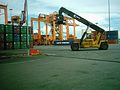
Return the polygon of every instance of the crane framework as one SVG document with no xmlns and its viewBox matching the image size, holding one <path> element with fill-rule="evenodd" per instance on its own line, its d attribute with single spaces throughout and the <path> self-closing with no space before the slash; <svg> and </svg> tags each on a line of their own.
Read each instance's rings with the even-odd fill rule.
<svg viewBox="0 0 120 90">
<path fill-rule="evenodd" d="M 69 34 L 69 26 L 72 26 L 74 31 L 73 39 L 76 39 L 76 26 L 80 26 L 79 25 L 75 23 L 75 19 L 65 16 L 64 18 L 66 21 L 66 23 L 64 24 L 59 24 L 61 25 L 56 24 L 56 14 L 52 13 L 54 14 L 46 15 L 44 14 L 43 16 L 42 14 L 37 17 L 39 18 L 33 18 L 32 16 L 31 21 L 31 26 L 33 29 L 34 25 L 34 21 L 37 21 L 38 23 L 38 32 L 37 37 L 38 41 L 36 42 L 41 43 L 41 41 L 45 41 L 45 44 L 50 44 L 51 41 L 52 43 L 53 44 L 55 40 L 63 40 L 63 26 L 67 27 L 66 28 L 66 40 L 68 40 L 70 35 Z M 46 31 L 45 29 L 46 35 L 45 36 L 45 40 L 41 40 L 43 39 L 41 33 L 40 22 L 44 22 L 46 26 Z M 50 25 L 50 29 L 52 30 L 50 30 L 52 34 L 50 37 L 48 30 L 48 25 Z M 55 35 L 58 34 L 58 36 Z"/>
<path fill-rule="evenodd" d="M 7 5 L 4 5 L 0 4 L 0 9 L 4 9 L 5 20 L 5 24 L 9 23 L 8 22 L 8 14 L 7 9 Z"/>
</svg>

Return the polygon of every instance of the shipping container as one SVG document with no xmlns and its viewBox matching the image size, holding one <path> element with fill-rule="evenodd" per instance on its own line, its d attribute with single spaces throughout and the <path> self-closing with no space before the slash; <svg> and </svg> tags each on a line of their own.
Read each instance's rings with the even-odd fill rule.
<svg viewBox="0 0 120 90">
<path fill-rule="evenodd" d="M 5 49 L 13 49 L 13 43 L 11 42 L 6 42 L 5 45 Z"/>
<path fill-rule="evenodd" d="M 27 32 L 27 26 L 22 26 L 21 29 L 21 34 L 26 34 Z"/>
<path fill-rule="evenodd" d="M 4 39 L 4 34 L 0 34 L 0 41 L 2 41 L 3 42 L 5 38 Z"/>
<path fill-rule="evenodd" d="M 27 42 L 21 42 L 21 49 L 26 49 L 27 47 Z"/>
<path fill-rule="evenodd" d="M 14 32 L 15 34 L 19 34 L 20 32 L 20 27 L 18 26 L 14 26 Z"/>
<path fill-rule="evenodd" d="M 4 43 L 5 42 L 0 42 L 0 50 L 6 49 L 5 48 L 4 46 L 5 46 Z"/>
<path fill-rule="evenodd" d="M 14 49 L 20 49 L 20 42 L 14 42 Z"/>
<path fill-rule="evenodd" d="M 29 30 L 29 34 L 33 34 L 33 30 L 32 27 L 29 27 L 28 30 Z"/>
<path fill-rule="evenodd" d="M 30 34 L 29 37 L 29 41 L 32 42 L 33 42 L 33 34 Z"/>
<path fill-rule="evenodd" d="M 29 42 L 29 45 L 28 42 L 26 42 L 27 49 L 28 48 L 33 48 L 33 42 Z"/>
<path fill-rule="evenodd" d="M 30 48 L 33 48 L 33 42 L 30 42 Z"/>
<path fill-rule="evenodd" d="M 13 25 L 8 25 L 0 24 L 0 48 L 3 49 L 17 49 L 21 48 L 24 49 L 28 48 L 27 42 L 27 27 L 25 26 L 19 27 L 21 26 Z M 30 26 L 28 29 L 30 31 L 28 31 L 30 34 L 31 35 L 28 34 L 29 41 L 30 43 L 29 47 L 33 47 L 33 30 Z"/>
<path fill-rule="evenodd" d="M 107 31 L 106 34 L 106 39 L 109 40 L 118 40 L 118 31 Z"/>
<path fill-rule="evenodd" d="M 14 42 L 20 42 L 20 34 L 14 34 Z"/>
<path fill-rule="evenodd" d="M 7 34 L 12 34 L 13 32 L 13 25 L 5 25 L 5 30 Z"/>
<path fill-rule="evenodd" d="M 108 40 L 108 44 L 118 44 L 118 40 Z"/>
<path fill-rule="evenodd" d="M 4 33 L 4 24 L 0 24 L 0 33 Z"/>
<path fill-rule="evenodd" d="M 13 39 L 13 34 L 8 34 L 4 35 L 6 36 L 6 42 L 10 42 L 11 41 L 12 43 Z"/>
<path fill-rule="evenodd" d="M 21 34 L 21 42 L 27 42 L 27 35 L 25 34 Z"/>
</svg>

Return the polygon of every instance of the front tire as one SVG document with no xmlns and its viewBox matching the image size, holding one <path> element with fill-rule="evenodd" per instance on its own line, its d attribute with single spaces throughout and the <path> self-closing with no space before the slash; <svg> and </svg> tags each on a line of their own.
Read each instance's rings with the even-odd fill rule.
<svg viewBox="0 0 120 90">
<path fill-rule="evenodd" d="M 79 43 L 72 43 L 71 46 L 71 50 L 74 51 L 78 51 L 79 49 Z"/>
<path fill-rule="evenodd" d="M 108 48 L 108 43 L 106 42 L 102 42 L 99 49 L 102 50 L 107 50 Z"/>
</svg>

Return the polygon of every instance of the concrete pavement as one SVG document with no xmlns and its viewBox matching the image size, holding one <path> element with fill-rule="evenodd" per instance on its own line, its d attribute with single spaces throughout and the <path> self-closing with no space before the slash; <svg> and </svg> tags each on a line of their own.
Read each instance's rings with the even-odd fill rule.
<svg viewBox="0 0 120 90">
<path fill-rule="evenodd" d="M 119 71 L 120 65 L 120 57 L 119 52 L 120 54 L 120 49 L 119 45 L 110 46 L 109 50 L 105 50 L 89 49 L 83 49 L 79 51 L 71 51 L 69 46 L 46 46 L 34 47 L 41 50 L 41 51 L 45 54 L 41 56 L 22 58 L 17 58 L 20 60 L 18 61 L 2 63 L 0 65 L 0 90 L 120 90 L 120 69 Z"/>
</svg>

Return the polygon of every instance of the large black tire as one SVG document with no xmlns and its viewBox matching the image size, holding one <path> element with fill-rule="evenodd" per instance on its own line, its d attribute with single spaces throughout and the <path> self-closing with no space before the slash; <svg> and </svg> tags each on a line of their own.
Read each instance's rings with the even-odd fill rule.
<svg viewBox="0 0 120 90">
<path fill-rule="evenodd" d="M 72 43 L 71 46 L 71 50 L 74 51 L 78 51 L 79 49 L 79 43 Z"/>
<path fill-rule="evenodd" d="M 107 50 L 108 48 L 108 43 L 106 42 L 102 42 L 99 49 L 102 50 Z"/>
</svg>

